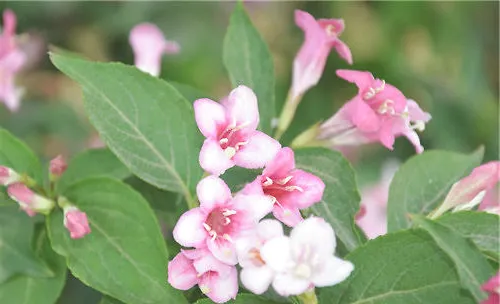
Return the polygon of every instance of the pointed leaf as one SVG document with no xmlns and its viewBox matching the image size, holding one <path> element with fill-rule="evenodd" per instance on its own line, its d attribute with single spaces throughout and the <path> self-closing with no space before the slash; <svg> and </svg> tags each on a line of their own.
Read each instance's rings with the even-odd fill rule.
<svg viewBox="0 0 500 304">
<path fill-rule="evenodd" d="M 260 129 L 264 132 L 269 134 L 272 130 L 271 121 L 276 115 L 275 110 L 275 93 L 274 66 L 272 57 L 266 44 L 258 32 L 254 27 L 245 10 L 242 3 L 236 3 L 224 41 L 223 52 L 223 61 L 234 87 L 242 84 L 251 88 L 257 96 L 260 115 Z"/>
<path fill-rule="evenodd" d="M 146 304 L 173 303 L 186 303 L 180 291 L 174 290 L 167 282 L 167 271 L 168 255 L 157 221 L 147 202 L 133 189 L 119 181 L 107 178 L 92 178 L 80 182 L 70 187 L 63 193 L 70 201 L 87 214 L 92 232 L 81 239 L 72 240 L 63 225 L 63 212 L 53 212 L 49 218 L 48 224 L 49 234 L 54 250 L 67 258 L 67 264 L 72 273 L 84 283 L 101 292 L 126 303 L 142 303 Z"/>
</svg>

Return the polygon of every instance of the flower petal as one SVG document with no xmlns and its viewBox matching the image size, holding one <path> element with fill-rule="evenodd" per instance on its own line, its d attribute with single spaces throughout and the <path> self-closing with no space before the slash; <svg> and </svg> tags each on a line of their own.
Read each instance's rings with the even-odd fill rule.
<svg viewBox="0 0 500 304">
<path fill-rule="evenodd" d="M 312 280 L 315 286 L 320 287 L 331 286 L 339 283 L 345 280 L 351 273 L 354 269 L 354 266 L 351 262 L 343 260 L 334 256 L 331 256 L 313 273 Z"/>
<path fill-rule="evenodd" d="M 355 83 L 359 90 L 363 90 L 366 89 L 371 86 L 372 82 L 374 81 L 374 77 L 371 73 L 366 71 L 346 70 L 344 70 L 340 69 L 336 71 L 337 76 L 348 81 L 352 83 Z"/>
<path fill-rule="evenodd" d="M 165 39 L 162 32 L 156 25 L 149 23 L 142 23 L 137 25 L 130 31 L 129 42 L 133 50 L 135 59 L 135 64 L 139 69 L 152 75 L 157 77 L 160 73 L 161 63 L 161 56 L 163 55 L 165 44 Z"/>
<path fill-rule="evenodd" d="M 294 12 L 295 24 L 305 32 L 316 31 L 322 31 L 322 29 L 319 24 L 313 16 L 306 12 L 301 10 L 296 9 Z"/>
<path fill-rule="evenodd" d="M 276 237 L 280 237 L 284 235 L 283 230 L 283 228 L 280 222 L 272 219 L 265 219 L 261 221 L 260 221 L 257 228 L 257 231 L 259 238 L 265 241 L 269 240 Z"/>
<path fill-rule="evenodd" d="M 317 256 L 319 261 L 325 260 L 333 255 L 336 245 L 336 241 L 333 229 L 328 223 L 321 218 L 317 217 L 310 217 L 295 226 L 290 235 L 290 243 L 292 255 L 295 260 L 299 259 L 305 250 L 313 251 L 316 257 Z"/>
<path fill-rule="evenodd" d="M 296 277 L 291 274 L 287 273 L 277 274 L 274 279 L 272 284 L 277 293 L 281 295 L 286 297 L 292 295 L 298 295 L 303 293 L 310 287 L 311 283 L 307 280 Z"/>
<path fill-rule="evenodd" d="M 293 150 L 287 147 L 283 147 L 285 148 L 280 149 L 271 161 L 267 165 L 263 171 L 263 176 L 266 176 L 278 178 L 283 178 L 287 176 L 289 172 L 295 168 L 295 163 L 294 154 Z"/>
<path fill-rule="evenodd" d="M 264 195 L 263 189 L 262 188 L 262 184 L 261 180 L 262 176 L 259 175 L 255 180 L 250 183 L 247 184 L 240 192 L 241 194 L 252 195 Z"/>
<path fill-rule="evenodd" d="M 233 204 L 237 209 L 241 210 L 245 210 L 247 216 L 251 216 L 253 220 L 257 223 L 261 219 L 272 211 L 274 203 L 273 199 L 271 197 L 264 195 L 253 195 L 237 194 L 233 200 Z"/>
<path fill-rule="evenodd" d="M 294 191 L 290 192 L 286 197 L 287 200 L 293 200 L 293 204 L 300 209 L 308 208 L 315 203 L 319 202 L 322 198 L 325 187 L 324 182 L 318 177 L 310 173 L 306 172 L 302 170 L 294 170 L 289 174 L 293 176 L 289 183 L 300 188 L 302 191 Z M 290 203 L 286 202 L 285 204 L 289 205 Z M 284 197 L 282 201 L 286 198 Z"/>
<path fill-rule="evenodd" d="M 302 221 L 303 219 L 298 208 L 294 208 L 287 206 L 283 205 L 279 206 L 276 202 L 273 208 L 273 214 L 275 218 L 276 218 L 285 224 L 290 227 L 293 227 Z"/>
<path fill-rule="evenodd" d="M 198 280 L 197 273 L 193 265 L 193 261 L 189 259 L 181 252 L 175 256 L 173 260 L 168 263 L 168 281 L 174 288 L 182 290 L 187 290 L 191 288 L 197 284 Z"/>
<path fill-rule="evenodd" d="M 281 147 L 280 143 L 266 134 L 259 131 L 255 131 L 251 136 L 248 143 L 241 148 L 235 155 L 233 158 L 234 163 L 239 166 L 244 168 L 253 169 L 262 168 L 275 157 Z"/>
<path fill-rule="evenodd" d="M 200 245 L 204 242 L 207 237 L 207 233 L 203 226 L 204 221 L 206 220 L 206 216 L 202 212 L 200 208 L 195 208 L 186 212 L 180 217 L 175 226 L 173 230 L 173 236 L 176 241 L 183 246 L 188 247 L 196 247 Z"/>
<path fill-rule="evenodd" d="M 219 205 L 223 205 L 227 203 L 232 198 L 231 191 L 224 181 L 217 177 L 212 175 L 204 178 L 198 184 L 196 189 L 198 198 L 200 202 L 200 207 L 204 212 L 209 213 L 214 208 Z"/>
<path fill-rule="evenodd" d="M 214 240 L 207 238 L 206 244 L 211 253 L 220 261 L 226 264 L 230 265 L 234 265 L 238 262 L 236 250 L 234 244 L 230 241 L 219 238 L 219 239 Z"/>
<path fill-rule="evenodd" d="M 260 267 L 247 267 L 242 269 L 240 274 L 240 278 L 242 283 L 245 287 L 247 289 L 253 293 L 259 295 L 265 292 L 268 288 L 272 281 L 274 276 L 274 273 L 269 267 L 264 266 Z"/>
<path fill-rule="evenodd" d="M 357 95 L 346 105 L 348 112 L 354 125 L 362 131 L 365 132 L 376 132 L 380 127 L 380 119 L 371 107 L 363 100 Z"/>
<path fill-rule="evenodd" d="M 199 161 L 200 165 L 203 169 L 211 174 L 218 176 L 224 173 L 228 169 L 234 166 L 234 162 L 230 159 L 228 157 L 224 152 L 217 141 L 210 139 L 206 139 L 201 149 L 199 157 Z"/>
<path fill-rule="evenodd" d="M 199 285 L 203 293 L 216 303 L 223 303 L 235 298 L 237 294 L 238 290 L 238 284 L 237 271 L 235 267 L 231 267 L 229 275 L 225 276 L 221 276 L 217 274 L 213 273 L 209 273 L 201 276 Z"/>
<path fill-rule="evenodd" d="M 351 65 L 353 64 L 352 56 L 351 52 L 349 48 L 345 43 L 340 40 L 337 39 L 334 43 L 334 47 L 337 52 L 341 58 Z"/>
<path fill-rule="evenodd" d="M 193 265 L 198 275 L 203 274 L 209 271 L 213 271 L 219 273 L 220 276 L 225 276 L 229 275 L 233 267 L 229 265 L 223 263 L 217 259 L 207 250 L 203 250 L 204 254 L 194 261 Z"/>
<path fill-rule="evenodd" d="M 291 256 L 290 245 L 290 239 L 285 236 L 274 238 L 268 241 L 261 247 L 260 252 L 261 257 L 266 263 L 272 269 L 277 272 L 284 272 L 293 267 L 294 263 Z"/>
<path fill-rule="evenodd" d="M 259 122 L 259 115 L 257 98 L 254 92 L 249 88 L 243 85 L 241 85 L 231 91 L 228 97 L 221 102 L 226 109 L 226 118 L 228 122 L 235 122 L 237 126 L 244 126 L 245 129 L 250 130 L 255 130 Z"/>
<path fill-rule="evenodd" d="M 217 139 L 218 133 L 218 128 L 223 127 L 226 122 L 225 111 L 224 107 L 220 104 L 212 100 L 205 98 L 199 99 L 194 102 L 194 109 L 196 122 L 201 132 L 204 136 L 208 138 Z"/>
<path fill-rule="evenodd" d="M 409 115 L 409 117 L 411 121 L 422 121 L 426 123 L 432 118 L 430 114 L 426 112 L 423 111 L 418 104 L 418 103 L 411 99 L 407 99 L 407 104 Z"/>
<path fill-rule="evenodd" d="M 394 150 L 393 146 L 395 141 L 395 131 L 392 126 L 398 126 L 403 119 L 399 117 L 394 117 L 393 119 L 384 121 L 378 133 L 379 139 L 379 140 L 382 144 L 384 146 L 390 150 Z M 398 119 L 400 122 L 397 122 Z"/>
</svg>

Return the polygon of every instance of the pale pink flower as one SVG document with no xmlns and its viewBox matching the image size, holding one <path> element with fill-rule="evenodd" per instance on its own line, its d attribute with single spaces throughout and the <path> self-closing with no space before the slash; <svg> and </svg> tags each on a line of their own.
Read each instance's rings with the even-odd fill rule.
<svg viewBox="0 0 500 304">
<path fill-rule="evenodd" d="M 136 67 L 145 72 L 149 73 L 154 76 L 159 76 L 161 67 L 161 59 L 164 54 L 175 54 L 180 51 L 180 47 L 177 42 L 166 40 L 161 30 L 156 25 L 149 23 L 142 23 L 135 26 L 130 32 L 129 41 L 134 53 Z"/>
<path fill-rule="evenodd" d="M 3 166 L 0 166 L 0 185 L 7 186 L 13 183 L 15 183 L 21 181 L 21 176 L 11 168 Z"/>
<path fill-rule="evenodd" d="M 360 211 L 356 217 L 356 223 L 364 232 L 369 239 L 372 239 L 387 233 L 387 204 L 390 184 L 395 173 L 398 167 L 398 163 L 394 161 L 391 161 L 383 165 L 381 179 L 374 185 L 361 189 L 361 207 Z"/>
<path fill-rule="evenodd" d="M 491 277 L 486 283 L 482 285 L 481 289 L 484 291 L 488 292 L 489 295 L 488 299 L 482 301 L 481 304 L 496 304 L 500 303 L 500 272 L 498 272 L 495 276 Z"/>
<path fill-rule="evenodd" d="M 309 13 L 295 9 L 295 22 L 304 32 L 305 36 L 305 40 L 298 53 L 294 61 L 293 73 L 292 96 L 292 100 L 297 100 L 297 97 L 304 94 L 308 89 L 317 84 L 325 68 L 327 58 L 333 47 L 341 57 L 352 65 L 352 56 L 350 50 L 346 44 L 341 41 L 338 37 L 344 30 L 344 23 L 343 19 L 323 19 L 315 20 Z"/>
<path fill-rule="evenodd" d="M 238 280 L 236 267 L 225 264 L 216 259 L 206 248 L 201 248 L 192 250 L 182 250 L 168 265 L 168 282 L 175 288 L 182 290 L 187 290 L 198 284 L 200 290 L 212 300 L 217 303 L 223 303 L 236 297 L 238 290 Z"/>
<path fill-rule="evenodd" d="M 430 114 L 422 111 L 416 102 L 405 97 L 398 89 L 382 80 L 374 78 L 371 73 L 367 72 L 347 70 L 337 70 L 338 76 L 356 84 L 359 90 L 358 94 L 344 105 L 337 113 L 320 126 L 319 140 L 329 141 L 332 148 L 343 146 L 358 145 L 378 141 L 392 151 L 395 138 L 402 135 L 407 137 L 414 146 L 417 153 L 422 153 L 424 149 L 415 130 L 421 131 L 425 130 L 425 125 L 431 118 Z"/>
<path fill-rule="evenodd" d="M 455 210 L 465 210 L 473 208 L 482 201 L 487 191 L 493 188 L 500 180 L 500 161 L 492 161 L 475 168 L 468 177 L 466 177 L 453 184 L 443 203 L 432 215 L 434 218 L 438 216 L 450 209 L 455 208 Z"/>
<path fill-rule="evenodd" d="M 86 213 L 83 212 L 76 207 L 71 205 L 65 205 L 64 208 L 64 225 L 70 233 L 70 238 L 75 239 L 83 238 L 83 237 L 91 232 L 88 221 Z"/>
<path fill-rule="evenodd" d="M 262 132 L 256 130 L 259 122 L 259 116 L 257 98 L 252 90 L 246 86 L 240 85 L 230 93 L 228 97 L 218 103 L 209 99 L 199 99 L 195 101 L 194 107 L 196 122 L 201 132 L 206 138 L 200 152 L 199 161 L 202 168 L 211 174 L 219 175 L 235 165 L 251 169 L 262 168 L 271 160 L 280 148 L 280 143 Z"/>
<path fill-rule="evenodd" d="M 265 243 L 260 250 L 260 255 L 265 263 L 274 270 L 276 274 L 272 283 L 273 287 L 280 295 L 285 296 L 302 294 L 307 290 L 315 286 L 320 287 L 331 286 L 339 283 L 346 279 L 354 269 L 354 265 L 348 261 L 343 260 L 334 256 L 336 244 L 334 232 L 330 225 L 320 218 L 316 217 L 311 217 L 298 224 L 292 231 L 289 237 L 275 237 Z"/>
<path fill-rule="evenodd" d="M 54 208 L 55 204 L 52 200 L 36 194 L 24 184 L 17 182 L 12 184 L 7 187 L 7 192 L 10 198 L 17 202 L 20 206 L 22 210 L 26 212 L 30 217 L 34 216 L 38 212 L 47 215 Z"/>
<path fill-rule="evenodd" d="M 16 88 L 14 82 L 15 76 L 20 70 L 26 61 L 26 56 L 17 45 L 15 33 L 16 21 L 16 15 L 9 9 L 3 11 L 3 28 L 2 33 L 0 36 L 0 98 L 5 104 L 8 109 L 13 112 L 18 110 L 20 105 L 20 100 L 23 90 L 19 88 Z"/>
<path fill-rule="evenodd" d="M 49 171 L 51 175 L 55 177 L 59 177 L 64 173 L 67 168 L 67 164 L 65 160 L 62 156 L 63 155 L 58 155 L 58 156 L 50 161 L 49 167 Z"/>
<path fill-rule="evenodd" d="M 485 194 L 483 199 L 478 208 L 478 210 L 496 214 L 500 214 L 500 188 L 497 184 L 497 186 L 490 189 L 486 191 L 486 194 Z"/>
<path fill-rule="evenodd" d="M 260 255 L 260 248 L 270 239 L 283 236 L 283 229 L 281 223 L 275 220 L 268 219 L 266 220 L 262 220 L 258 225 L 254 235 L 247 238 L 240 239 L 236 244 L 239 264 L 242 268 L 240 275 L 241 281 L 245 288 L 256 294 L 261 294 L 266 291 L 274 278 L 274 272 L 264 261 Z"/>
<path fill-rule="evenodd" d="M 299 210 L 307 208 L 321 200 L 325 186 L 322 180 L 313 174 L 295 168 L 294 154 L 292 149 L 285 147 L 280 150 L 269 164 L 264 169 L 262 175 L 258 176 L 255 181 L 249 184 L 244 188 L 243 193 L 265 195 L 271 197 L 274 202 L 273 215 L 288 226 L 294 226 L 303 220 Z"/>
<path fill-rule="evenodd" d="M 189 210 L 180 217 L 173 231 L 174 239 L 180 244 L 187 247 L 207 247 L 217 259 L 227 264 L 233 265 L 237 263 L 237 257 L 234 243 L 240 238 L 250 235 L 256 227 L 259 220 L 270 212 L 272 208 L 272 200 L 262 195 L 247 195 L 239 194 L 232 198 L 230 190 L 223 180 L 214 176 L 209 176 L 200 181 L 197 187 L 197 195 L 200 202 L 200 207 Z"/>
</svg>

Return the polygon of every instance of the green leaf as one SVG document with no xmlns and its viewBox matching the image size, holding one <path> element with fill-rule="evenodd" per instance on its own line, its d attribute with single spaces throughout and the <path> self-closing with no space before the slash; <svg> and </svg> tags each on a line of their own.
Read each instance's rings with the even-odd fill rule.
<svg viewBox="0 0 500 304">
<path fill-rule="evenodd" d="M 235 167 L 231 168 L 224 173 L 221 177 L 226 183 L 234 193 L 244 188 L 245 184 L 252 182 L 257 176 L 261 174 L 262 170 L 251 170 L 235 166 Z"/>
<path fill-rule="evenodd" d="M 484 212 L 464 211 L 454 213 L 448 213 L 436 219 L 437 222 L 449 228 L 455 232 L 471 240 L 477 247 L 488 255 L 496 260 L 500 260 L 500 233 L 498 229 L 499 223 L 499 216 L 496 214 L 492 214 Z"/>
<path fill-rule="evenodd" d="M 39 277 L 49 277 L 54 275 L 47 265 L 35 255 L 31 246 L 34 226 L 34 222 L 23 212 L 18 209 L 20 208 L 16 205 L 14 206 L 6 206 L 0 207 L 0 284 L 15 274 L 24 274 Z"/>
<path fill-rule="evenodd" d="M 85 108 L 92 122 L 111 151 L 136 175 L 159 188 L 182 193 L 189 201 L 193 201 L 191 194 L 203 173 L 198 163 L 198 156 L 202 141 L 201 135 L 196 126 L 192 105 L 174 88 L 166 82 L 132 67 L 119 63 L 99 63 L 51 54 L 52 61 L 57 68 L 82 85 L 85 98 Z"/>
<path fill-rule="evenodd" d="M 224 64 L 229 74 L 233 86 L 242 85 L 246 85 L 254 91 L 257 97 L 258 101 L 260 117 L 260 128 L 263 132 L 268 133 L 272 132 L 271 120 L 276 116 L 275 111 L 275 93 L 274 66 L 271 54 L 266 44 L 258 32 L 254 27 L 245 10 L 242 3 L 238 2 L 235 6 L 224 41 L 223 52 L 223 58 Z"/>
<path fill-rule="evenodd" d="M 188 102 L 192 103 L 196 100 L 202 98 L 210 98 L 209 95 L 196 88 L 186 84 L 170 81 L 169 82 L 181 95 L 185 97 L 185 98 Z"/>
<path fill-rule="evenodd" d="M 350 252 L 363 243 L 365 239 L 362 233 L 354 223 L 354 218 L 359 209 L 360 197 L 357 188 L 354 171 L 348 162 L 339 152 L 321 148 L 308 148 L 295 150 L 295 156 L 297 168 L 304 170 L 313 174 L 322 179 L 326 186 L 322 200 L 310 208 L 316 215 L 325 218 L 333 227 L 337 236 L 343 243 Z"/>
<path fill-rule="evenodd" d="M 103 297 L 99 303 L 100 304 L 122 304 L 124 303 L 120 301 L 115 299 L 108 296 L 103 296 Z"/>
<path fill-rule="evenodd" d="M 45 230 L 40 230 L 35 243 L 35 251 L 37 255 L 42 257 L 49 264 L 55 275 L 49 278 L 34 277 L 23 275 L 19 275 L 12 278 L 6 282 L 0 285 L 0 303 L 31 304 L 54 304 L 58 298 L 64 286 L 66 278 L 66 267 L 64 258 L 56 254 L 51 247 Z"/>
<path fill-rule="evenodd" d="M 0 128 L 0 165 L 6 166 L 14 170 L 20 174 L 25 174 L 33 178 L 38 182 L 42 182 L 41 173 L 42 172 L 40 162 L 31 149 L 7 131 Z"/>
<path fill-rule="evenodd" d="M 121 180 L 130 175 L 130 171 L 117 159 L 115 155 L 111 153 L 108 149 L 91 149 L 93 150 L 88 150 L 78 155 L 70 161 L 67 169 L 62 176 L 57 185 L 59 192 L 63 192 L 67 187 L 79 181 L 92 177 L 104 176 L 114 178 Z"/>
<path fill-rule="evenodd" d="M 473 168 L 479 165 L 482 159 L 484 149 L 481 148 L 469 155 L 445 151 L 427 151 L 421 154 L 414 156 L 401 166 L 394 176 L 390 186 L 388 204 L 388 232 L 409 228 L 411 223 L 407 216 L 409 214 L 427 214 L 440 204 L 446 195 L 452 185 L 462 177 L 470 173 Z"/>
<path fill-rule="evenodd" d="M 461 289 L 459 278 L 452 262 L 427 233 L 421 230 L 406 230 L 380 237 L 370 241 L 349 254 L 346 258 L 354 264 L 355 268 L 347 280 L 338 285 L 319 289 L 319 303 L 340 304 L 425 304 L 431 303 L 448 304 L 470 304 L 475 303 L 473 299 Z"/>
<path fill-rule="evenodd" d="M 92 232 L 81 239 L 73 240 L 63 225 L 63 214 L 59 211 L 52 213 L 47 222 L 50 237 L 54 250 L 67 258 L 67 264 L 74 276 L 78 278 L 87 285 L 101 292 L 126 303 L 186 303 L 180 292 L 170 287 L 166 277 L 167 271 L 168 255 L 156 218 L 145 200 L 133 189 L 119 181 L 108 178 L 92 178 L 80 182 L 68 188 L 63 194 L 73 203 L 87 214 Z"/>
<path fill-rule="evenodd" d="M 230 304 L 279 304 L 279 302 L 274 302 L 267 299 L 263 297 L 251 294 L 238 294 L 235 300 L 231 300 L 225 303 Z M 215 303 L 208 298 L 204 298 L 197 301 L 195 304 L 210 304 Z"/>
<path fill-rule="evenodd" d="M 494 275 L 494 271 L 486 259 L 472 242 L 464 238 L 447 227 L 428 219 L 421 215 L 416 215 L 411 218 L 418 226 L 423 228 L 430 234 L 441 249 L 448 254 L 448 255 L 455 264 L 463 287 L 468 289 L 477 301 L 483 300 L 487 297 L 485 292 L 481 290 L 481 285 L 485 283 L 490 277 Z"/>
</svg>

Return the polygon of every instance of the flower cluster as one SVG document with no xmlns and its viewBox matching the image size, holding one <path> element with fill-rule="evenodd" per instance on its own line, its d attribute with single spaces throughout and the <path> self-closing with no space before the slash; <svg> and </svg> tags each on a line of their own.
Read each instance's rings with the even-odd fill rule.
<svg viewBox="0 0 500 304">
<path fill-rule="evenodd" d="M 239 86 L 219 103 L 208 99 L 200 99 L 194 102 L 196 123 L 206 139 L 201 149 L 199 161 L 202 168 L 210 174 L 197 184 L 197 196 L 201 205 L 184 213 L 179 219 L 173 231 L 174 239 L 182 246 L 195 249 L 184 249 L 168 264 L 169 283 L 176 288 L 186 290 L 197 284 L 202 292 L 216 302 L 221 303 L 235 297 L 238 291 L 237 264 L 241 266 L 240 278 L 244 286 L 252 292 L 260 294 L 267 290 L 270 284 L 280 294 L 284 296 L 301 294 L 314 287 L 333 285 L 345 279 L 353 269 L 352 263 L 334 257 L 335 239 L 333 230 L 324 220 L 314 217 L 304 220 L 300 212 L 321 200 L 325 186 L 321 179 L 314 175 L 296 168 L 292 149 L 283 147 L 274 139 L 256 129 L 259 121 L 257 98 L 249 87 Z M 219 176 L 234 165 L 252 169 L 263 168 L 262 174 L 234 195 L 226 184 Z M 282 225 L 277 220 L 262 219 L 272 212 L 274 217 L 293 229 L 289 237 L 284 236 Z M 313 241 L 311 235 L 318 236 Z"/>
<path fill-rule="evenodd" d="M 6 166 L 0 166 L 0 185 L 7 187 L 7 193 L 10 198 L 19 204 L 20 208 L 29 216 L 32 217 L 39 213 L 47 215 L 54 209 L 56 205 L 55 201 L 47 196 L 43 189 L 36 189 L 43 193 L 39 194 L 32 190 L 32 188 L 37 188 L 37 183 L 31 177 L 21 174 Z M 71 238 L 75 239 L 82 238 L 91 231 L 89 225 L 86 214 L 73 205 L 65 197 L 59 197 L 57 200 L 58 205 L 63 208 L 64 216 L 64 225 L 70 233 Z M 60 155 L 51 161 L 49 167 L 49 174 L 51 183 L 58 179 L 64 172 L 67 166 L 63 158 Z"/>
</svg>

